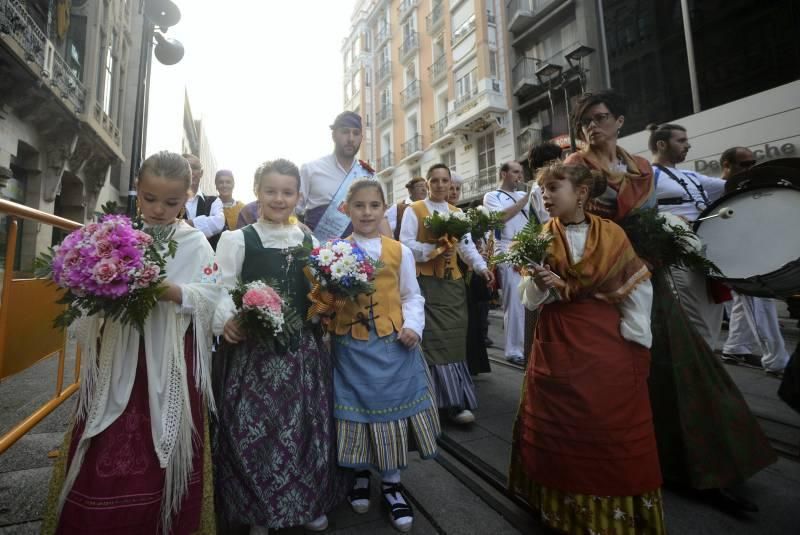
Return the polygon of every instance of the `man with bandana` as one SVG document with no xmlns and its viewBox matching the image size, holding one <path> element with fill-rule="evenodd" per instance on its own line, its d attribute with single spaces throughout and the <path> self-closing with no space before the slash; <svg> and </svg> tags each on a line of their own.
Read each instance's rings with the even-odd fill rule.
<svg viewBox="0 0 800 535">
<path fill-rule="evenodd" d="M 334 149 L 333 153 L 303 165 L 300 171 L 301 177 L 301 197 L 297 211 L 305 214 L 304 222 L 322 241 L 330 236 L 322 236 L 320 226 L 328 224 L 336 215 L 336 207 L 328 211 L 332 203 L 340 204 L 351 182 L 359 178 L 372 178 L 374 173 L 365 162 L 356 159 L 362 140 L 362 123 L 360 115 L 351 111 L 345 111 L 338 115 L 331 127 Z M 381 220 L 380 231 L 387 236 L 392 236 L 387 221 Z M 341 228 L 341 237 L 349 235 L 353 227 Z M 332 228 L 339 230 L 335 224 Z"/>
</svg>

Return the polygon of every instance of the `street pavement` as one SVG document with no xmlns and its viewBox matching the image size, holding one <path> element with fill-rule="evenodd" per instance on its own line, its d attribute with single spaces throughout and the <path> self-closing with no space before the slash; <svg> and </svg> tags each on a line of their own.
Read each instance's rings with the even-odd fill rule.
<svg viewBox="0 0 800 535">
<path fill-rule="evenodd" d="M 497 344 L 490 350 L 493 372 L 475 377 L 480 403 L 475 424 L 463 428 L 443 420 L 445 450 L 438 461 L 424 461 L 413 455 L 403 478 L 416 512 L 414 534 L 492 534 L 545 533 L 525 511 L 504 496 L 473 471 L 473 460 L 490 480 L 504 482 L 511 448 L 511 429 L 516 413 L 523 372 L 520 368 L 504 364 L 502 356 L 502 317 L 500 311 L 492 311 L 490 318 L 490 336 Z M 786 407 L 774 394 L 779 382 L 759 370 L 741 366 L 726 366 L 770 438 L 784 455 L 776 464 L 764 470 L 739 487 L 737 491 L 759 505 L 760 513 L 739 517 L 727 515 L 693 499 L 668 490 L 664 491 L 667 527 L 672 534 L 780 535 L 799 533 L 793 517 L 800 500 L 800 464 L 796 453 L 800 441 L 800 416 Z M 52 452 L 60 447 L 74 404 L 73 399 L 64 404 L 0 457 L 0 534 L 38 534 L 53 461 Z M 56 362 L 50 358 L 0 385 L 0 433 L 4 433 L 47 399 L 54 389 Z M 345 503 L 331 513 L 329 534 L 394 534 L 378 498 L 378 483 L 373 481 L 373 507 L 366 515 L 356 515 Z M 784 318 L 786 338 L 792 350 L 797 343 L 798 333 L 792 322 Z M 281 534 L 303 533 L 303 529 L 281 530 Z"/>
</svg>

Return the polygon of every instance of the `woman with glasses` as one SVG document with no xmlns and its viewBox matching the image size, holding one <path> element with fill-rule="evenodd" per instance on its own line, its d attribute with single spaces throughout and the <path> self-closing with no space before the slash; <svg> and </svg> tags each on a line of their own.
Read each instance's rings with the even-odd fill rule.
<svg viewBox="0 0 800 535">
<path fill-rule="evenodd" d="M 673 293 L 669 269 L 656 267 L 652 270 L 653 299 L 651 323 L 653 338 L 651 352 L 650 395 L 662 472 L 665 482 L 684 489 L 698 491 L 709 503 L 727 510 L 756 512 L 757 506 L 725 490 L 778 460 L 741 394 L 710 347 L 696 331 Z M 587 142 L 586 148 L 569 156 L 565 163 L 584 165 L 608 178 L 607 191 L 587 207 L 589 212 L 620 222 L 637 210 L 656 207 L 656 200 L 653 176 L 649 162 L 640 157 L 631 155 L 616 145 L 619 131 L 624 122 L 625 102 L 619 94 L 607 90 L 583 95 L 573 110 L 573 121 L 579 138 Z"/>
</svg>

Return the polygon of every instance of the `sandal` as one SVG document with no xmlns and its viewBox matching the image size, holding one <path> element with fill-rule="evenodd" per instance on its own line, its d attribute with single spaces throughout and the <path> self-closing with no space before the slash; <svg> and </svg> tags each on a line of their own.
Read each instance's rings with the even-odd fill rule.
<svg viewBox="0 0 800 535">
<path fill-rule="evenodd" d="M 382 488 L 384 503 L 389 509 L 389 514 L 390 520 L 394 528 L 402 532 L 407 532 L 411 529 L 413 522 L 413 510 L 404 493 L 404 489 L 401 483 L 393 483 L 391 484 L 383 483 Z"/>
</svg>

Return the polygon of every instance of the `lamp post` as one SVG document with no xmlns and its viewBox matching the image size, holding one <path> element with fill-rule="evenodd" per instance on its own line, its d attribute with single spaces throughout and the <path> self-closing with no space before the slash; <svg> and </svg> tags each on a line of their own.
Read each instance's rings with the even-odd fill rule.
<svg viewBox="0 0 800 535">
<path fill-rule="evenodd" d="M 140 54 L 134 123 L 127 205 L 127 213 L 132 216 L 136 214 L 136 178 L 144 156 L 147 123 L 152 55 L 163 65 L 174 65 L 182 59 L 184 52 L 182 44 L 175 40 L 167 38 L 163 35 L 170 27 L 178 23 L 180 19 L 180 10 L 171 0 L 141 0 L 140 13 L 144 6 L 143 16 L 142 39 Z"/>
</svg>

